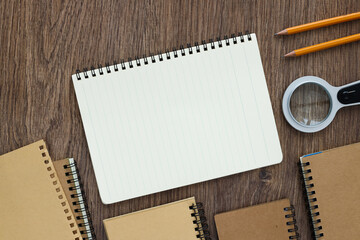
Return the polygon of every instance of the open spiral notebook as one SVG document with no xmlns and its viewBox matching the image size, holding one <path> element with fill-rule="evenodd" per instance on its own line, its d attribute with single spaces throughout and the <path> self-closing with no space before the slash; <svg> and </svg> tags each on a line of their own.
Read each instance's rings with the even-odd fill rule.
<svg viewBox="0 0 360 240">
<path fill-rule="evenodd" d="M 102 201 L 107 204 L 246 171 L 278 163 L 283 159 L 255 33 L 232 37 L 200 44 L 190 45 L 154 56 L 139 58 L 118 64 L 77 72 L 72 78 Z"/>
</svg>

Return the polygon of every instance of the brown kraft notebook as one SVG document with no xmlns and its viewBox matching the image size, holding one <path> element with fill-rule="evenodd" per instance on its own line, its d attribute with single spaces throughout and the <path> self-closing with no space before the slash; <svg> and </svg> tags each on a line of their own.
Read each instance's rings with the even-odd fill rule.
<svg viewBox="0 0 360 240">
<path fill-rule="evenodd" d="M 61 185 L 46 147 L 45 142 L 42 140 L 0 156 L 0 239 L 8 240 L 12 239 L 16 240 L 20 239 L 33 240 L 45 239 L 58 240 L 81 240 L 82 238 L 74 217 Z"/>
<path fill-rule="evenodd" d="M 83 192 L 79 174 L 75 160 L 71 158 L 66 158 L 68 159 L 58 160 L 53 162 L 54 166 L 59 178 L 60 182 L 63 187 L 65 195 L 70 205 L 70 207 L 75 217 L 76 222 L 78 225 L 83 238 L 83 240 L 94 240 L 96 239 L 86 201 L 85 196 Z"/>
<path fill-rule="evenodd" d="M 360 143 L 349 145 L 301 157 L 302 174 L 304 181 L 314 233 L 316 239 L 336 240 L 343 239 L 360 239 L 360 171 Z"/>
<path fill-rule="evenodd" d="M 204 216 L 204 211 L 201 203 L 196 203 L 194 197 L 155 207 L 132 213 L 104 220 L 105 229 L 109 240 L 138 240 L 142 239 L 151 240 L 210 240 L 209 233 L 207 230 L 206 218 Z"/>
<path fill-rule="evenodd" d="M 238 240 L 242 239 L 247 240 L 280 240 L 299 239 L 299 235 L 297 232 L 297 228 L 294 209 L 289 200 L 287 199 L 280 200 L 271 202 L 222 213 L 215 215 L 215 221 L 218 234 L 219 240 Z"/>
</svg>

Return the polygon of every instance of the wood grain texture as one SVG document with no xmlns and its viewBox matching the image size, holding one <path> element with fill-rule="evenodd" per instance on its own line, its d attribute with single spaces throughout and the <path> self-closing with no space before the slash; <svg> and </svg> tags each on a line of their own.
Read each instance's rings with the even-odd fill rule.
<svg viewBox="0 0 360 240">
<path fill-rule="evenodd" d="M 193 196 L 205 206 L 213 239 L 217 239 L 213 216 L 217 213 L 288 197 L 295 206 L 301 239 L 310 239 L 310 227 L 305 209 L 305 203 L 297 166 L 299 157 L 304 154 L 360 141 L 360 106 L 341 110 L 328 128 L 316 134 L 303 134 L 291 128 L 284 119 L 281 108 L 282 96 L 287 86 L 298 77 L 305 75 L 315 75 L 323 78 L 333 85 L 341 85 L 360 79 L 360 42 L 357 42 L 293 59 L 283 59 L 282 55 L 294 49 L 357 33 L 360 29 L 360 21 L 354 21 L 286 37 L 273 37 L 274 33 L 286 27 L 359 11 L 360 5 L 359 0 L 313 0 L 289 1 L 285 0 L 199 1 L 151 1 L 147 0 L 131 1 L 4 1 L 0 2 L 0 124 L 0 155 L 40 139 L 45 139 L 53 160 L 73 156 L 78 163 L 98 239 L 106 239 L 102 219 Z M 100 200 L 79 111 L 71 78 L 76 69 L 127 58 L 171 49 L 185 43 L 192 43 L 247 30 L 256 32 L 284 155 L 283 162 L 278 165 L 176 189 L 110 205 L 103 205 Z"/>
</svg>

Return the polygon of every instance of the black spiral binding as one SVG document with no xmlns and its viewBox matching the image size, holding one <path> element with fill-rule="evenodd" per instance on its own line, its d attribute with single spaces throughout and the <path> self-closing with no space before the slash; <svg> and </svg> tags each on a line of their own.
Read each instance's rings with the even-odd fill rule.
<svg viewBox="0 0 360 240">
<path fill-rule="evenodd" d="M 290 227 L 288 230 L 289 233 L 293 235 L 291 235 L 290 234 L 289 239 L 300 239 L 300 236 L 298 232 L 297 233 L 298 229 L 296 222 L 295 215 L 295 210 L 293 206 L 292 205 L 288 207 L 285 207 L 284 210 L 286 212 L 290 212 L 285 215 L 285 219 L 286 218 L 290 220 L 286 222 L 286 225 Z"/>
<path fill-rule="evenodd" d="M 71 169 L 69 172 L 66 172 L 66 176 L 73 176 L 72 180 L 67 180 L 67 183 L 78 183 L 78 186 L 73 187 L 69 187 L 70 192 L 71 190 L 75 194 L 71 194 L 71 198 L 78 199 L 79 195 L 78 193 L 77 193 L 79 189 L 81 191 L 82 199 L 81 201 L 76 201 L 72 202 L 72 204 L 79 207 L 73 210 L 77 213 L 80 212 L 86 212 L 86 216 L 88 220 L 88 223 L 81 223 L 79 224 L 80 234 L 88 236 L 89 233 L 92 237 L 83 237 L 83 240 L 96 240 L 96 237 L 92 223 L 91 217 L 90 213 L 88 209 L 86 196 L 83 190 L 82 183 L 81 185 L 81 180 L 75 160 L 74 162 L 63 166 L 65 170 L 66 169 L 70 169 L 73 167 L 75 167 L 76 178 L 74 175 L 74 173 Z M 76 219 L 80 220 L 84 220 L 84 216 L 77 216 Z M 84 208 L 80 208 L 83 203 Z"/>
<path fill-rule="evenodd" d="M 306 197 L 310 214 L 309 215 L 311 220 L 311 224 L 313 229 L 313 236 L 315 239 L 319 239 L 323 237 L 324 237 L 324 233 L 321 232 L 322 228 L 321 223 L 320 213 L 317 209 L 320 207 L 317 204 L 316 192 L 314 189 L 315 185 L 312 182 L 313 178 L 311 175 L 311 171 L 310 162 L 302 162 L 304 163 L 300 163 L 300 167 L 302 178 L 303 176 L 304 184 L 304 190 Z"/>
<path fill-rule="evenodd" d="M 187 48 L 184 48 L 184 45 L 180 45 L 180 49 L 173 48 L 173 51 L 166 50 L 165 53 L 158 52 L 156 55 L 152 54 L 148 56 L 144 55 L 140 59 L 137 55 L 133 61 L 130 57 L 127 62 L 121 60 L 119 65 L 115 60 L 112 66 L 108 63 L 105 64 L 105 70 L 100 63 L 97 70 L 92 65 L 89 72 L 88 68 L 84 68 L 82 72 L 80 70 L 76 70 L 76 76 L 77 80 L 87 79 L 91 77 L 95 77 L 98 75 L 103 75 L 107 73 L 116 72 L 120 70 L 124 70 L 138 66 L 144 65 L 148 65 L 150 63 L 154 63 L 161 62 L 165 60 L 169 60 L 172 58 L 177 58 L 181 56 L 191 55 L 203 51 L 207 51 L 210 49 L 220 48 L 228 46 L 232 44 L 240 44 L 246 41 L 252 41 L 251 33 L 247 30 L 244 35 L 241 31 L 237 34 L 231 34 L 230 39 L 226 34 L 222 41 L 220 37 L 217 37 L 215 42 L 212 38 L 207 43 L 204 39 L 200 45 L 197 41 L 193 46 L 189 43 L 186 44 Z M 207 44 L 211 44 L 209 49 Z M 81 73 L 84 77 L 82 79 Z"/>
<path fill-rule="evenodd" d="M 203 208 L 203 204 L 201 203 L 196 203 L 189 207 L 190 210 L 192 211 L 191 216 L 195 218 L 196 219 L 192 222 L 196 225 L 195 230 L 197 232 L 197 236 L 196 237 L 202 240 L 211 240 L 210 233 L 208 230 L 208 226 L 206 217 L 205 216 L 205 212 Z"/>
</svg>

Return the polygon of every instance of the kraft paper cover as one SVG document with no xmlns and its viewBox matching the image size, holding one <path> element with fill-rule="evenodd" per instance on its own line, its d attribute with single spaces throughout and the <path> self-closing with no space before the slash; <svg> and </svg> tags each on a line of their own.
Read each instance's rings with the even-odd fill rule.
<svg viewBox="0 0 360 240">
<path fill-rule="evenodd" d="M 314 220 L 321 219 L 320 223 L 314 225 L 315 229 L 321 226 L 322 229 L 316 232 L 316 234 L 323 233 L 326 240 L 349 239 L 360 239 L 360 209 L 359 205 L 360 193 L 360 143 L 358 143 L 337 148 L 313 155 L 301 158 L 302 163 L 310 163 L 302 169 L 306 170 L 310 170 L 310 173 L 305 174 L 305 177 L 312 177 L 312 180 L 306 182 L 306 185 L 313 184 L 313 187 L 308 189 L 308 192 L 314 191 L 315 193 L 309 196 L 310 199 L 316 198 L 316 201 L 310 203 L 312 206 L 317 205 L 317 208 L 313 210 L 313 213 L 319 212 L 319 216 L 314 216 Z"/>
<path fill-rule="evenodd" d="M 287 231 L 293 227 L 286 224 L 294 219 L 284 217 L 290 212 L 283 209 L 290 207 L 290 203 L 288 199 L 282 199 L 284 200 L 275 201 L 268 203 L 253 206 L 236 210 L 215 215 L 215 221 L 218 234 L 219 240 L 239 240 L 241 235 L 241 239 L 252 240 L 288 240 L 290 235 L 295 235 L 294 233 L 290 233 Z"/>
<path fill-rule="evenodd" d="M 105 229 L 109 240 L 137 240 L 141 239 L 154 240 L 200 240 L 195 236 L 199 233 L 195 231 L 196 225 L 192 222 L 196 219 L 190 215 L 194 212 L 188 208 L 196 203 L 194 198 L 189 198 L 187 199 L 132 213 L 104 220 Z"/>
<path fill-rule="evenodd" d="M 18 239 L 37 240 L 41 239 L 62 240 L 81 240 L 80 232 L 75 222 L 74 217 L 67 201 L 51 160 L 44 141 L 42 140 L 1 156 L 0 157 L 0 225 L 0 239 Z"/>
</svg>

